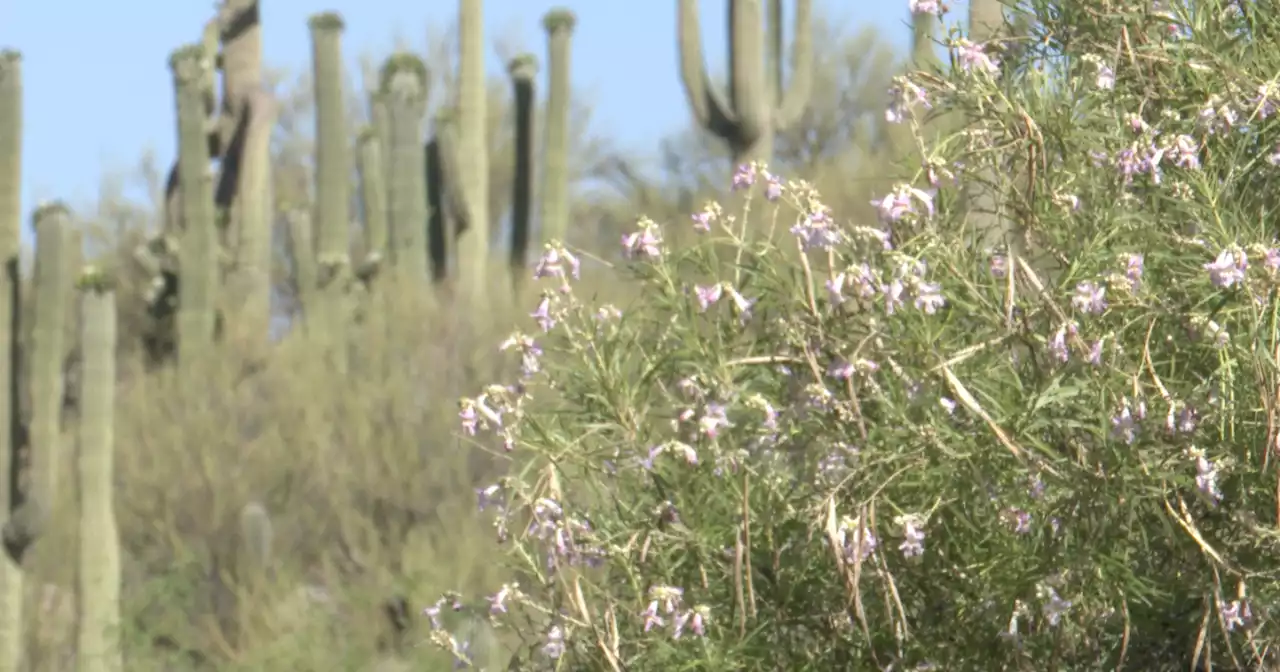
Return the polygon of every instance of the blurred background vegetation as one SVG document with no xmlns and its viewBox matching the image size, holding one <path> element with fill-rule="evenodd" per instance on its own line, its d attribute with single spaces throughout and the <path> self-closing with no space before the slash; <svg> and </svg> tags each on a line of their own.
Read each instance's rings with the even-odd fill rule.
<svg viewBox="0 0 1280 672">
<path fill-rule="evenodd" d="M 261 77 L 276 114 L 269 145 L 270 336 L 265 341 L 223 307 L 218 340 L 183 367 L 172 367 L 174 325 L 157 319 L 154 301 L 156 269 L 138 254 L 189 213 L 169 203 L 169 159 L 144 153 L 132 169 L 104 176 L 97 202 L 72 203 L 69 233 L 78 260 L 109 270 L 115 279 L 118 314 L 114 487 L 123 580 L 121 633 L 127 669 L 444 669 L 423 664 L 448 664 L 429 645 L 421 611 L 447 589 L 475 595 L 494 591 L 509 576 L 493 561 L 499 549 L 494 534 L 475 513 L 475 490 L 506 473 L 512 458 L 499 447 L 458 439 L 457 398 L 511 377 L 519 361 L 498 354 L 496 345 L 515 327 L 533 330 L 528 315 L 537 302 L 532 283 L 520 283 L 542 248 L 537 234 L 526 258 L 512 261 L 517 277 L 491 272 L 479 300 L 464 301 L 452 279 L 423 294 L 390 273 L 371 284 L 351 281 L 349 315 L 327 339 L 302 328 L 308 288 L 296 228 L 317 218 L 316 78 L 261 62 Z M 811 83 L 801 112 L 775 135 L 771 168 L 786 178 L 812 181 L 839 217 L 872 220 L 870 199 L 919 166 L 906 164 L 883 115 L 892 78 L 908 69 L 910 60 L 875 30 L 843 25 L 813 8 Z M 727 193 L 732 154 L 727 143 L 695 123 L 660 142 L 660 163 L 632 157 L 589 124 L 593 102 L 574 89 L 568 112 L 566 244 L 579 251 L 594 292 L 625 306 L 628 290 L 608 273 L 622 237 L 641 215 L 679 227 L 706 202 Z M 23 560 L 25 670 L 70 670 L 77 622 L 75 488 L 58 489 L 50 524 Z M 517 123 L 511 78 L 485 81 L 489 268 L 504 268 L 516 227 Z M 345 77 L 345 139 L 350 155 L 351 271 L 369 257 L 368 205 L 356 156 L 363 130 L 373 124 L 384 54 L 368 55 Z M 447 104 L 461 106 L 457 27 L 426 27 L 430 52 L 417 55 L 430 66 L 424 141 Z M 67 318 L 62 405 L 57 411 L 66 445 L 75 446 L 81 366 L 78 320 Z M 532 165 L 544 166 L 545 91 L 536 91 Z M 19 417 L 51 413 L 24 392 Z M 339 368 L 328 358 L 335 337 L 351 360 Z M 21 266 L 30 277 L 37 251 L 23 240 Z M 32 283 L 23 281 L 22 315 L 33 313 Z M 72 483 L 76 460 L 64 459 L 52 466 Z M 499 57 L 514 62 L 522 50 L 498 43 Z M 24 353 L 36 346 L 26 330 L 15 337 Z M 257 559 L 259 579 L 243 570 L 246 554 Z M 539 204 L 545 184 L 535 175 L 532 201 Z M 200 25 L 174 43 L 199 41 Z M 23 357 L 22 384 L 33 382 Z M 722 89 L 726 73 L 709 73 Z M 229 53 L 224 16 L 222 54 Z M 542 227 L 535 204 L 531 227 Z"/>
</svg>

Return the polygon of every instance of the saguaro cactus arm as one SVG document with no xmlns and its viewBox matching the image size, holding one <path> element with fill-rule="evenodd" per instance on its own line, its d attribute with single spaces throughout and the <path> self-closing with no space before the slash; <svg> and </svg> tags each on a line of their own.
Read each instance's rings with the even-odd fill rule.
<svg viewBox="0 0 1280 672">
<path fill-rule="evenodd" d="M 687 99 L 697 123 L 715 135 L 724 139 L 735 138 L 739 133 L 737 120 L 733 109 L 715 86 L 705 68 L 701 39 L 699 12 L 697 0 L 680 0 L 677 29 L 682 84 L 686 92 Z"/>
<path fill-rule="evenodd" d="M 701 44 L 697 0 L 680 0 L 678 7 L 678 31 L 681 77 L 690 106 L 699 124 L 728 143 L 732 148 L 737 162 L 768 157 L 771 153 L 773 132 L 796 122 L 807 105 L 812 83 L 812 21 L 811 0 L 797 0 L 795 29 L 792 46 L 792 78 L 787 86 L 766 76 L 766 49 L 761 0 L 728 0 L 729 38 L 729 89 L 727 97 L 716 91 L 705 68 Z M 775 20 L 772 24 L 774 50 L 781 41 L 781 23 Z"/>
<path fill-rule="evenodd" d="M 794 33 L 792 39 L 791 68 L 789 81 L 785 84 L 781 81 L 777 81 L 776 85 L 781 97 L 774 120 L 775 129 L 789 127 L 798 121 L 808 106 L 812 90 L 814 62 L 812 40 L 812 7 L 811 0 L 797 0 L 796 4 Z M 783 23 L 779 20 L 772 25 L 777 45 L 782 43 Z M 781 67 L 779 63 L 777 78 L 781 79 Z"/>
</svg>

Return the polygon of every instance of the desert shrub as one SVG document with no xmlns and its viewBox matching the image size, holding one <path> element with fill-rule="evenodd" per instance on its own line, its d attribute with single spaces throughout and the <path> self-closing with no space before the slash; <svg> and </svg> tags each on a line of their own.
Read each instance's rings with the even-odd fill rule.
<svg viewBox="0 0 1280 672">
<path fill-rule="evenodd" d="M 524 669 L 948 669 L 1261 669 L 1276 663 L 1278 480 L 1280 345 L 1280 253 L 1272 226 L 1276 164 L 1280 19 L 1267 2 L 1086 3 L 1037 0 L 1025 6 L 1027 32 L 1013 43 L 975 45 L 953 30 L 950 70 L 898 78 L 892 110 L 922 138 L 919 177 L 877 199 L 878 226 L 841 221 L 807 184 L 783 181 L 760 166 L 744 166 L 733 176 L 740 198 L 664 227 L 644 219 L 624 244 L 632 259 L 619 270 L 644 290 L 621 310 L 581 298 L 570 250 L 550 248 L 539 268 L 552 281 L 530 327 L 507 342 L 524 360 L 525 377 L 461 402 L 464 431 L 503 436 L 523 470 L 479 492 L 523 577 L 490 597 L 492 619 L 522 636 Z M 685 248 L 663 244 L 671 227 L 702 229 L 700 241 Z M 925 127 L 941 115 L 964 124 L 934 141 Z M 448 648 L 464 644 L 441 629 L 435 639 Z"/>
</svg>

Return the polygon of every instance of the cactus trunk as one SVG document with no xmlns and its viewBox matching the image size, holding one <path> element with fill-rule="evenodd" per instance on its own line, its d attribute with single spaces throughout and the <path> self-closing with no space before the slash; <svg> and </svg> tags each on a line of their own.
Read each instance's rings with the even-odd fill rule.
<svg viewBox="0 0 1280 672">
<path fill-rule="evenodd" d="M 117 326 L 114 292 L 91 270 L 81 277 L 82 296 L 80 321 L 83 367 L 78 443 L 77 482 L 79 497 L 79 559 L 77 567 L 80 612 L 77 633 L 77 672 L 119 672 L 123 668 L 119 638 L 121 569 L 118 532 L 113 503 L 114 463 L 114 403 Z"/>
<path fill-rule="evenodd" d="M 549 12 L 544 18 L 544 27 L 548 36 L 549 79 L 545 128 L 544 162 L 540 224 L 542 243 L 548 243 L 554 240 L 563 240 L 567 233 L 568 221 L 568 171 L 570 96 L 570 45 L 576 17 L 570 12 L 562 9 Z"/>
<path fill-rule="evenodd" d="M 0 262 L 4 265 L 0 281 L 0 319 L 5 320 L 0 330 L 0 524 L 7 523 L 16 494 L 12 489 L 17 442 L 16 384 L 20 373 L 17 362 L 20 327 L 19 249 L 21 222 L 20 188 L 21 184 L 22 102 L 21 56 L 16 52 L 3 50 L 0 54 Z M 0 553 L 0 672 L 16 672 L 20 664 L 22 635 L 21 616 L 23 587 L 20 567 L 8 553 Z"/>
<path fill-rule="evenodd" d="M 248 117 L 243 150 L 237 203 L 238 225 L 237 263 L 233 280 L 238 288 L 239 316 L 243 322 L 238 326 L 257 344 L 266 344 L 269 338 L 271 303 L 272 217 L 270 142 L 280 107 L 271 94 L 264 91 L 253 91 L 243 111 Z"/>
<path fill-rule="evenodd" d="M 319 284 L 312 324 L 326 338 L 336 338 L 345 325 L 346 282 L 349 270 L 349 243 L 351 159 L 347 134 L 341 53 L 341 40 L 344 24 L 338 14 L 326 13 L 312 17 L 308 23 L 311 31 L 316 123 L 316 204 L 314 217 L 315 251 L 318 263 Z M 339 356 L 341 348 L 336 347 L 331 350 L 335 357 Z"/>
<path fill-rule="evenodd" d="M 484 292 L 488 281 L 488 265 L 490 224 L 488 209 L 488 150 L 486 134 L 487 113 L 484 33 L 482 0 L 460 0 L 459 7 L 458 136 L 457 152 L 449 159 L 457 164 L 456 178 L 465 200 L 467 230 L 458 237 L 458 270 L 463 305 L 480 306 L 486 304 Z M 474 310 L 474 315 L 479 318 L 488 314 L 486 310 Z"/>
<path fill-rule="evenodd" d="M 214 337 L 220 254 L 217 224 L 215 216 L 201 85 L 208 63 L 201 45 L 192 45 L 175 51 L 170 60 L 175 85 L 179 152 L 178 169 L 179 189 L 182 212 L 182 232 L 179 248 L 181 278 L 177 319 L 179 365 L 186 366 L 212 346 Z"/>
<path fill-rule="evenodd" d="M 515 125 L 515 159 L 512 201 L 512 221 L 510 263 L 514 286 L 518 288 L 526 275 L 530 242 L 531 214 L 534 182 L 533 161 L 534 110 L 536 102 L 534 82 L 537 72 L 536 60 L 530 54 L 512 59 L 509 69 L 514 89 Z"/>
<path fill-rule="evenodd" d="M 389 177 L 389 241 L 390 255 L 396 274 L 412 286 L 426 283 L 428 271 L 426 229 L 428 216 L 427 207 L 425 163 L 420 123 L 425 112 L 428 92 L 426 67 L 416 55 L 401 53 L 388 58 L 381 70 L 380 88 L 389 110 L 391 170 Z"/>
<path fill-rule="evenodd" d="M 60 420 L 64 395 L 63 365 L 66 352 L 68 311 L 73 285 L 72 269 L 69 264 L 71 255 L 71 215 L 61 202 L 40 207 L 33 216 L 37 247 L 36 275 L 33 295 L 34 319 L 32 334 L 32 355 L 29 374 L 32 400 L 31 439 L 31 497 L 40 515 L 27 521 L 42 523 L 51 515 L 56 496 L 63 450 L 60 428 Z"/>
</svg>

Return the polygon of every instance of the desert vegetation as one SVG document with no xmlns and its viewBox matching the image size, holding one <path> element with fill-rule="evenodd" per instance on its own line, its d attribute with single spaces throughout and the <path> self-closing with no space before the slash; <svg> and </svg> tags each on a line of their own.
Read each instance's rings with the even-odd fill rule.
<svg viewBox="0 0 1280 672">
<path fill-rule="evenodd" d="M 689 130 L 664 141 L 662 170 L 647 169 L 590 129 L 590 105 L 572 87 L 573 34 L 592 29 L 561 8 L 544 16 L 545 55 L 510 53 L 504 79 L 488 80 L 481 0 L 459 0 L 456 27 L 424 53 L 396 49 L 350 74 L 342 40 L 346 17 L 324 12 L 310 18 L 311 70 L 297 85 L 263 61 L 258 0 L 227 0 L 170 53 L 178 153 L 167 166 L 145 156 L 137 171 L 152 198 L 135 203 L 106 181 L 101 203 L 21 206 L 23 115 L 21 54 L 0 54 L 0 308 L 10 326 L 0 330 L 0 533 L 0 671 L 226 670 L 1275 670 L 1280 528 L 1280 241 L 1272 217 L 1280 156 L 1279 13 L 1271 0 L 970 0 L 965 17 L 939 1 L 902 0 L 914 39 L 901 55 L 867 31 L 843 31 L 806 0 L 727 0 L 731 64 L 724 76 L 706 69 L 700 2 L 675 1 L 679 71 L 690 112 Z"/>
</svg>

